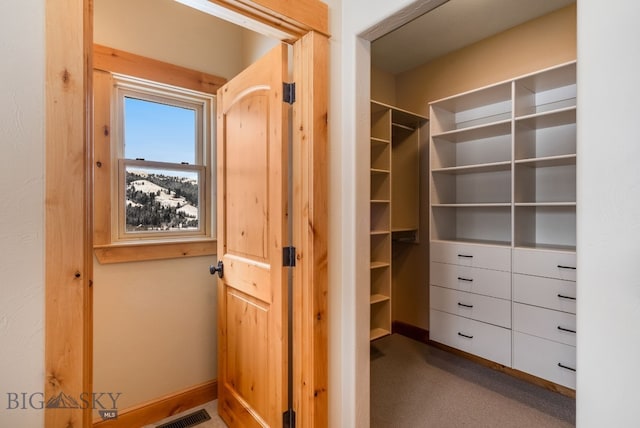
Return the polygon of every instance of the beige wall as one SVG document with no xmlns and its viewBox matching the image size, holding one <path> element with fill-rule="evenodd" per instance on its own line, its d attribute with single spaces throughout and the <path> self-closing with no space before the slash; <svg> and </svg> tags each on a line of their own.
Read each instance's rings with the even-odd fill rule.
<svg viewBox="0 0 640 428">
<path fill-rule="evenodd" d="M 371 99 L 387 104 L 395 106 L 396 104 L 396 77 L 391 73 L 372 67 L 371 70 Z"/>
<path fill-rule="evenodd" d="M 246 30 L 171 0 L 94 0 L 94 42 L 174 64 L 220 76 L 229 79 L 243 69 L 242 34 Z"/>
<path fill-rule="evenodd" d="M 242 44 L 241 48 L 242 56 L 242 62 L 243 68 L 254 62 L 264 55 L 280 41 L 276 39 L 270 39 L 252 31 L 243 30 L 241 40 Z"/>
<path fill-rule="evenodd" d="M 216 305 L 215 282 L 208 272 L 208 268 L 217 258 L 213 256 L 168 260 L 102 265 L 94 262 L 94 390 L 122 392 L 118 405 L 120 410 L 217 378 Z M 170 0 L 94 0 L 94 42 L 100 44 L 227 78 L 231 78 L 271 46 L 273 41 Z"/>
<path fill-rule="evenodd" d="M 209 266 L 216 256 L 108 265 L 94 264 L 94 391 L 122 392 L 117 404 L 121 410 L 194 385 L 216 378 L 217 355 L 216 336 L 216 283 L 207 270 Z"/>
<path fill-rule="evenodd" d="M 515 27 L 403 73 L 397 75 L 396 91 L 398 103 L 405 108 L 428 116 L 428 102 L 522 75 L 558 64 L 576 59 L 576 8 L 575 4 Z"/>
</svg>

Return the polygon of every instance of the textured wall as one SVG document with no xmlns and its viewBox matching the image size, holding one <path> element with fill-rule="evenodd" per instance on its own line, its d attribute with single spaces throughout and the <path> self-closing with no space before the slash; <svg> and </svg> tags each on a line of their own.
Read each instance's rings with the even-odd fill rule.
<svg viewBox="0 0 640 428">
<path fill-rule="evenodd" d="M 640 416 L 638 401 L 638 381 L 640 377 L 640 336 L 638 332 L 640 321 L 640 174 L 638 167 L 640 148 L 638 129 L 640 81 L 637 77 L 640 66 L 640 52 L 638 48 L 640 8 L 635 0 L 612 0 L 605 2 L 578 1 L 578 74 L 577 223 L 578 292 L 577 307 L 577 426 L 584 428 L 637 426 Z"/>
<path fill-rule="evenodd" d="M 44 199 L 44 0 L 27 0 L 19 2 L 0 2 L 0 91 L 0 355 L 0 427 L 37 427 L 43 425 L 43 412 L 29 409 L 8 409 L 16 403 L 9 403 L 7 394 L 18 392 L 38 393 L 44 390 Z"/>
</svg>

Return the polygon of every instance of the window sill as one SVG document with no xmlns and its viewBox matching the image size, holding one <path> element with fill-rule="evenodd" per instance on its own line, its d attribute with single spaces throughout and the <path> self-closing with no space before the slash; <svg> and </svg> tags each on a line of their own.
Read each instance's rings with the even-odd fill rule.
<svg viewBox="0 0 640 428">
<path fill-rule="evenodd" d="M 216 246 L 217 244 L 215 239 L 196 239 L 192 240 L 168 241 L 161 241 L 131 242 L 94 246 L 95 255 L 100 264 L 108 264 L 128 262 L 183 258 L 188 257 L 212 255 L 216 254 Z"/>
</svg>

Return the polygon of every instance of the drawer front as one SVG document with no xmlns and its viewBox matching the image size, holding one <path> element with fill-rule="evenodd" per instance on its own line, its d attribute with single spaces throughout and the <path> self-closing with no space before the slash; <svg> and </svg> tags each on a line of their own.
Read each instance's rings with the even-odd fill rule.
<svg viewBox="0 0 640 428">
<path fill-rule="evenodd" d="M 570 388 L 575 389 L 576 383 L 576 372 L 571 370 L 576 368 L 576 347 L 558 343 L 518 332 L 514 332 L 513 337 L 513 368 Z"/>
<path fill-rule="evenodd" d="M 509 272 L 476 268 L 444 263 L 432 262 L 430 266 L 430 284 L 439 286 L 504 299 L 511 299 L 511 277 Z"/>
<path fill-rule="evenodd" d="M 522 304 L 513 303 L 513 330 L 573 346 L 576 346 L 576 315 Z"/>
<path fill-rule="evenodd" d="M 521 249 L 514 249 L 513 256 L 513 272 L 558 279 L 576 281 L 576 254 L 572 252 L 548 251 Z"/>
<path fill-rule="evenodd" d="M 511 367 L 511 330 L 472 320 L 432 309 L 430 313 L 430 339 L 435 341 L 498 363 L 507 366 Z"/>
<path fill-rule="evenodd" d="M 511 301 L 499 299 L 436 286 L 430 286 L 430 307 L 441 311 L 508 328 L 511 328 Z"/>
<path fill-rule="evenodd" d="M 482 268 L 505 271 L 511 271 L 511 249 L 507 247 L 467 244 L 463 244 L 447 242 L 441 242 L 431 241 L 430 253 L 431 261 Z"/>
<path fill-rule="evenodd" d="M 576 313 L 576 282 L 518 274 L 513 274 L 513 300 L 517 302 L 540 306 L 565 312 Z"/>
</svg>

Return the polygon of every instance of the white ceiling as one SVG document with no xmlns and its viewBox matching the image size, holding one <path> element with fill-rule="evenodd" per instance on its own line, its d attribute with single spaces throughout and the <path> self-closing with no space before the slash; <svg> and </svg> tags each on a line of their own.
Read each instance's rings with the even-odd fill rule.
<svg viewBox="0 0 640 428">
<path fill-rule="evenodd" d="M 396 30 L 372 42 L 371 55 L 373 67 L 395 74 L 411 69 L 430 60 L 478 41 L 532 19 L 574 3 L 577 0 L 450 0 L 437 8 L 410 22 Z"/>
</svg>

